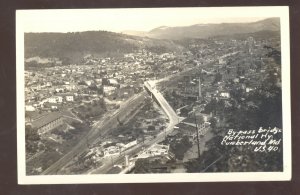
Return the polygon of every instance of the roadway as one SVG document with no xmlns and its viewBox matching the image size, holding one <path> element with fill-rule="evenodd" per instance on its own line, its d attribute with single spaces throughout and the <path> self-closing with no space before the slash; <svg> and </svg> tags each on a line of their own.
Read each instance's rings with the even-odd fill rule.
<svg viewBox="0 0 300 195">
<path fill-rule="evenodd" d="M 156 101 L 162 109 L 169 119 L 169 123 L 165 130 L 157 135 L 156 137 L 150 140 L 146 140 L 144 143 L 140 143 L 116 156 L 110 157 L 104 160 L 102 166 L 89 172 L 88 174 L 104 174 L 108 172 L 112 168 L 114 164 L 120 164 L 124 163 L 124 156 L 127 155 L 131 157 L 135 155 L 144 149 L 146 149 L 153 145 L 153 144 L 158 143 L 164 140 L 167 134 L 171 133 L 174 129 L 174 126 L 181 122 L 183 118 L 178 117 L 176 113 L 163 96 L 157 89 L 157 85 L 159 85 L 163 82 L 165 86 L 169 82 L 173 82 L 182 76 L 195 70 L 195 68 L 191 68 L 184 71 L 178 73 L 158 80 L 150 81 L 146 81 L 144 84 L 145 88 L 151 93 L 157 101 Z"/>
<path fill-rule="evenodd" d="M 130 113 L 139 107 L 144 101 L 146 94 L 145 90 L 139 94 L 134 96 L 128 100 L 124 103 L 120 105 L 120 108 L 113 113 L 105 115 L 101 120 L 94 124 L 93 128 L 89 132 L 86 136 L 83 137 L 73 149 L 41 173 L 43 175 L 59 174 L 59 171 L 69 162 L 76 156 L 84 152 L 87 148 L 87 142 L 91 144 L 110 130 L 117 127 L 118 125 L 117 119 L 121 120 L 121 121 L 127 118 L 129 113 Z M 179 119 L 177 115 L 173 109 L 168 103 L 160 92 L 156 88 L 156 81 L 145 82 L 145 86 L 153 95 L 169 119 L 169 123 L 165 131 L 160 133 L 153 139 L 143 145 L 139 144 L 128 150 L 122 153 L 131 156 L 142 150 L 142 147 L 148 147 L 156 143 L 160 142 L 164 140 L 166 135 L 172 131 L 175 125 L 179 123 Z M 95 170 L 90 173 L 106 173 L 112 166 L 112 164 L 105 162 L 103 166 Z M 112 159 L 115 163 L 119 163 L 124 160 L 124 156 L 119 156 Z"/>
<path fill-rule="evenodd" d="M 168 134 L 174 130 L 174 126 L 179 123 L 181 119 L 179 118 L 173 109 L 166 100 L 163 96 L 156 88 L 156 82 L 154 81 L 148 81 L 143 84 L 144 85 L 154 97 L 157 101 L 162 109 L 169 119 L 169 121 L 168 125 L 164 131 L 159 133 L 156 137 L 150 140 L 146 140 L 144 143 L 140 143 L 129 149 L 125 151 L 123 151 L 120 155 L 116 156 L 108 157 L 103 161 L 103 165 L 100 167 L 96 169 L 89 172 L 89 174 L 104 174 L 106 173 L 112 168 L 113 164 L 122 164 L 124 161 L 124 155 L 133 156 L 144 149 L 149 147 L 156 143 L 158 143 L 164 140 L 167 134 Z"/>
<path fill-rule="evenodd" d="M 87 148 L 87 141 L 90 145 L 100 137 L 98 136 L 102 136 L 110 130 L 117 127 L 118 125 L 117 119 L 121 120 L 121 121 L 125 119 L 128 115 L 130 113 L 139 107 L 144 101 L 146 96 L 146 92 L 142 92 L 132 97 L 122 104 L 121 104 L 119 109 L 112 113 L 106 114 L 101 120 L 94 124 L 92 128 L 78 143 L 74 148 L 49 167 L 40 174 L 43 175 L 50 175 L 59 174 L 59 171 L 76 156 L 84 152 Z"/>
<path fill-rule="evenodd" d="M 154 97 L 158 102 L 161 107 L 166 114 L 170 121 L 171 125 L 173 125 L 174 126 L 177 121 L 178 123 L 178 117 L 176 113 L 163 96 L 156 88 L 156 84 L 155 82 L 151 82 L 147 81 L 145 84 L 145 87 L 151 92 Z"/>
</svg>

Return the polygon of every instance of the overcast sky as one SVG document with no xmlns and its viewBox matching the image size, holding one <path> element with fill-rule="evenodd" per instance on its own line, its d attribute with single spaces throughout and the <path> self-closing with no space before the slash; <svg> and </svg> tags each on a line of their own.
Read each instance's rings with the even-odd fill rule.
<svg viewBox="0 0 300 195">
<path fill-rule="evenodd" d="M 195 24 L 210 23 L 221 23 L 244 22 L 252 22 L 264 19 L 272 16 L 271 12 L 256 7 L 255 9 L 251 8 L 167 8 L 119 9 L 92 9 L 47 10 L 26 10 L 17 11 L 17 13 L 23 21 L 24 32 L 73 32 L 93 30 L 104 30 L 116 32 L 121 32 L 127 30 L 147 31 L 160 26 L 186 26 Z"/>
</svg>

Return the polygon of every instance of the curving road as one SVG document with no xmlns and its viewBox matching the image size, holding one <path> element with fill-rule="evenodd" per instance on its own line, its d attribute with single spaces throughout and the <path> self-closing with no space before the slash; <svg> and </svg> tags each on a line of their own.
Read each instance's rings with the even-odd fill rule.
<svg viewBox="0 0 300 195">
<path fill-rule="evenodd" d="M 154 139 L 145 141 L 145 143 L 140 143 L 137 145 L 125 151 L 120 155 L 105 159 L 102 166 L 94 170 L 89 172 L 89 174 L 103 174 L 108 172 L 113 166 L 113 164 L 120 164 L 124 162 L 124 157 L 125 155 L 132 156 L 136 154 L 145 148 L 148 148 L 154 144 L 163 141 L 165 138 L 165 136 L 174 130 L 174 126 L 180 122 L 180 119 L 172 108 L 163 96 L 156 88 L 156 82 L 154 81 L 148 81 L 144 83 L 144 85 L 147 91 L 152 94 L 151 96 L 157 100 L 156 102 L 160 105 L 161 109 L 162 109 L 169 119 L 169 123 L 164 132 L 159 133 Z"/>
<path fill-rule="evenodd" d="M 91 144 L 100 137 L 99 136 L 103 135 L 112 129 L 118 126 L 117 119 L 124 120 L 129 114 L 140 106 L 144 102 L 146 95 L 145 91 L 134 96 L 121 105 L 120 108 L 113 113 L 105 116 L 99 121 L 98 121 L 86 136 L 82 138 L 79 142 L 73 149 L 44 171 L 42 174 L 43 175 L 59 174 L 60 170 L 77 155 L 79 155 L 86 150 L 87 145 L 87 139 Z M 111 161 L 114 161 L 114 164 L 118 164 L 124 161 L 124 154 L 131 156 L 137 153 L 143 149 L 149 147 L 154 144 L 160 142 L 164 140 L 166 135 L 172 131 L 175 125 L 179 123 L 179 119 L 177 115 L 173 109 L 165 99 L 161 93 L 156 89 L 156 81 L 148 81 L 144 83 L 145 88 L 151 93 L 153 98 L 155 98 L 162 109 L 169 119 L 169 123 L 167 128 L 153 139 L 148 141 L 145 143 L 141 143 L 123 152 L 121 156 L 114 157 Z M 103 166 L 89 173 L 107 173 L 111 169 L 113 164 L 107 159 Z"/>
</svg>

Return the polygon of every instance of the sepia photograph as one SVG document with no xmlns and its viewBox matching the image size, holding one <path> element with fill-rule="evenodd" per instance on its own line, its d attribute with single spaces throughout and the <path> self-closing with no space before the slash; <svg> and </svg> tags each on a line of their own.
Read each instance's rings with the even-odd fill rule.
<svg viewBox="0 0 300 195">
<path fill-rule="evenodd" d="M 156 8 L 20 10 L 16 10 L 17 106 L 18 171 L 18 184 L 109 183 L 172 182 L 240 181 L 274 181 L 291 179 L 291 139 L 289 25 L 289 7 L 275 7 Z"/>
</svg>

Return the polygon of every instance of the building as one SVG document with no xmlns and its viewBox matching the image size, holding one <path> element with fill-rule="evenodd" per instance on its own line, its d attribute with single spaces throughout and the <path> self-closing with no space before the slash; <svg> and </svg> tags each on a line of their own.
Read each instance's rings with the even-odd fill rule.
<svg viewBox="0 0 300 195">
<path fill-rule="evenodd" d="M 117 146 L 111 146 L 107 148 L 106 148 L 103 150 L 104 158 L 106 157 L 118 155 L 120 154 L 120 148 Z"/>
<path fill-rule="evenodd" d="M 116 87 L 108 86 L 104 86 L 103 89 L 104 93 L 108 95 L 112 94 L 112 92 L 113 94 L 116 89 Z"/>
<path fill-rule="evenodd" d="M 90 80 L 86 80 L 88 81 L 84 81 L 87 86 L 92 86 L 90 85 L 94 82 Z"/>
<path fill-rule="evenodd" d="M 246 90 L 247 93 L 254 90 L 252 89 L 254 88 L 249 87 L 247 87 Z"/>
<path fill-rule="evenodd" d="M 123 146 L 122 150 L 125 150 L 138 144 L 137 140 L 133 140 L 135 141 L 132 141 L 128 143 Z"/>
<path fill-rule="evenodd" d="M 60 93 L 64 92 L 64 88 L 57 88 L 54 90 L 58 93 Z"/>
<path fill-rule="evenodd" d="M 74 99 L 73 95 L 67 95 L 66 96 L 65 95 L 66 101 L 71 102 L 69 101 L 73 102 L 74 100 Z"/>
<path fill-rule="evenodd" d="M 32 121 L 32 128 L 36 130 L 37 130 L 38 134 L 43 134 L 52 130 L 64 124 L 63 118 L 60 113 L 54 112 L 48 114 L 40 116 L 36 118 Z"/>
<path fill-rule="evenodd" d="M 118 85 L 119 84 L 117 80 L 115 79 L 108 79 L 109 84 L 112 85 Z"/>
<path fill-rule="evenodd" d="M 47 82 L 46 85 L 46 87 L 51 87 L 52 85 L 52 83 L 51 82 Z"/>
<path fill-rule="evenodd" d="M 26 105 L 25 108 L 26 111 L 35 111 L 35 107 L 32 105 Z"/>
<path fill-rule="evenodd" d="M 62 103 L 63 102 L 63 98 L 60 96 L 53 96 L 49 98 L 48 101 L 50 103 Z"/>
<path fill-rule="evenodd" d="M 58 99 L 56 99 L 58 103 L 60 103 L 64 101 L 64 100 L 68 102 L 73 102 L 74 100 L 74 95 L 70 93 L 59 93 L 61 94 L 56 94 L 55 98 L 56 97 L 62 97 Z"/>
<path fill-rule="evenodd" d="M 148 152 L 152 155 L 154 156 L 159 155 L 167 155 L 169 151 L 169 145 L 155 144 L 150 148 L 149 147 Z"/>
<path fill-rule="evenodd" d="M 137 157 L 139 159 L 143 158 L 147 158 L 155 156 L 164 156 L 169 154 L 169 145 L 155 144 L 154 145 L 150 147 L 150 148 L 146 150 Z"/>
<path fill-rule="evenodd" d="M 230 98 L 230 93 L 226 91 L 221 91 L 220 93 L 220 97 L 226 98 Z"/>
</svg>

